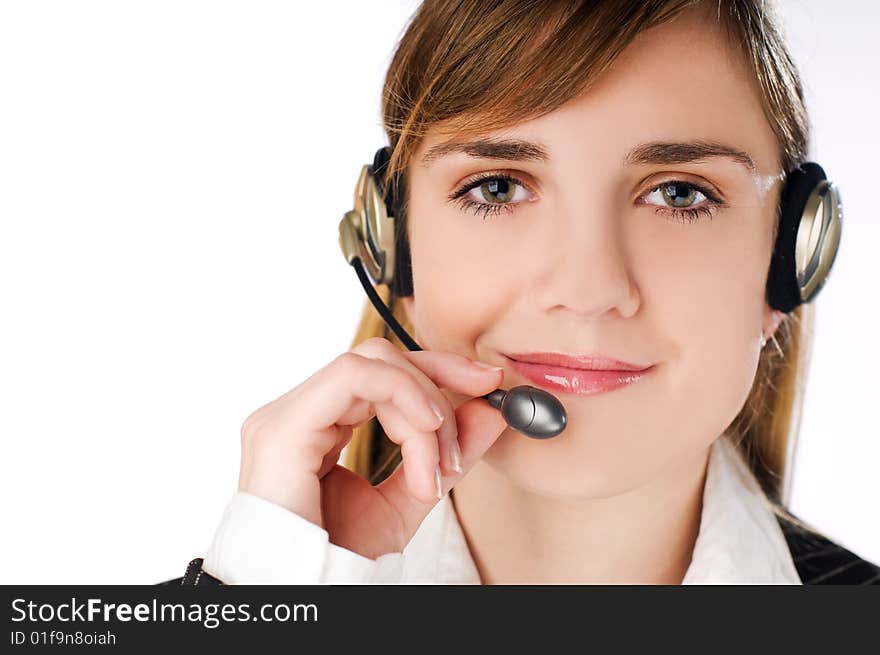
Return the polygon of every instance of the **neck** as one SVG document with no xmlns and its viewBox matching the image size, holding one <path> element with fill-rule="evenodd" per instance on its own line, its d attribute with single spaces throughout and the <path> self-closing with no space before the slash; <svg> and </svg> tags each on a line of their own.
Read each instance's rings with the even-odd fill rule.
<svg viewBox="0 0 880 655">
<path fill-rule="evenodd" d="M 700 524 L 703 490 L 710 448 L 685 464 L 642 486 L 619 495 L 605 498 L 564 498 L 543 496 L 517 486 L 501 473 L 481 460 L 456 486 L 450 496 L 483 584 L 681 584 L 690 563 Z"/>
</svg>

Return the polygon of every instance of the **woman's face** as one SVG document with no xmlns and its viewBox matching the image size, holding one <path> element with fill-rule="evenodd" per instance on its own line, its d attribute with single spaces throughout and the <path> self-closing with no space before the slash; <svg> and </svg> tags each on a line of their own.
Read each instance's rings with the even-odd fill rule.
<svg viewBox="0 0 880 655">
<path fill-rule="evenodd" d="M 418 341 L 425 349 L 450 351 L 504 367 L 504 388 L 535 383 L 512 368 L 508 355 L 518 353 L 596 354 L 653 368 L 637 382 L 593 396 L 555 389 L 568 413 L 568 427 L 558 438 L 535 441 L 507 428 L 483 460 L 522 486 L 549 495 L 604 497 L 638 487 L 686 462 L 696 463 L 742 408 L 755 376 L 763 328 L 770 334 L 781 317 L 764 303 L 780 177 L 776 139 L 762 111 L 759 90 L 719 30 L 692 13 L 640 35 L 589 91 L 548 115 L 487 136 L 488 141 L 515 140 L 538 144 L 547 158 L 512 159 L 499 153 L 452 151 L 423 164 L 422 157 L 442 141 L 428 136 L 421 144 L 409 169 L 409 232 L 415 293 L 404 301 Z M 691 143 L 746 153 L 754 168 L 741 157 L 706 155 L 693 160 Z M 454 200 L 449 199 L 478 174 L 488 178 Z M 466 399 L 446 391 L 456 406 Z"/>
</svg>

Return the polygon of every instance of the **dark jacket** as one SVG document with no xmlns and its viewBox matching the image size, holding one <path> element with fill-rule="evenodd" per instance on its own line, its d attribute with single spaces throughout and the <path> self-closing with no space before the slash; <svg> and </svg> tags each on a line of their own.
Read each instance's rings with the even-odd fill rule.
<svg viewBox="0 0 880 655">
<path fill-rule="evenodd" d="M 817 532 L 802 528 L 792 521 L 776 516 L 784 534 L 795 566 L 803 584 L 808 585 L 832 584 L 837 585 L 880 585 L 880 567 L 861 558 Z M 190 561 L 183 576 L 158 583 L 158 585 L 223 585 L 221 581 L 201 569 L 203 558 L 197 558 Z"/>
</svg>

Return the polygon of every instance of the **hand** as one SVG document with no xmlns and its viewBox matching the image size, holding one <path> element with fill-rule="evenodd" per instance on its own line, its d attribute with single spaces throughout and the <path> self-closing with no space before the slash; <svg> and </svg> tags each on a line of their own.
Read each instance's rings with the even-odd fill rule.
<svg viewBox="0 0 880 655">
<path fill-rule="evenodd" d="M 479 397 L 501 387 L 504 372 L 453 353 L 434 351 L 401 351 L 386 339 L 375 337 L 340 355 L 295 388 L 253 412 L 241 426 L 242 452 L 239 489 L 278 504 L 328 530 L 331 542 L 373 559 L 388 552 L 402 552 L 423 520 L 438 501 L 435 472 L 439 467 L 442 494 L 452 488 L 483 455 L 507 426 L 499 411 Z M 341 450 L 351 439 L 353 428 L 376 416 L 389 439 L 401 446 L 402 464 L 377 486 L 337 463 Z M 441 387 L 472 398 L 455 408 L 441 391 Z M 453 443 L 459 445 L 461 471 L 455 471 Z"/>
</svg>

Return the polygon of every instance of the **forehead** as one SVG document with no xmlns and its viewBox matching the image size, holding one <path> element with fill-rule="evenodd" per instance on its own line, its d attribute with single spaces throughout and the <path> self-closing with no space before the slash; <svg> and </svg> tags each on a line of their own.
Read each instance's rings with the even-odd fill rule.
<svg viewBox="0 0 880 655">
<path fill-rule="evenodd" d="M 626 157 L 637 144 L 661 142 L 701 142 L 722 144 L 748 154 L 754 162 L 758 176 L 778 173 L 778 143 L 763 110 L 760 88 L 739 50 L 730 43 L 722 25 L 716 23 L 714 15 L 703 10 L 688 10 L 669 22 L 640 33 L 586 92 L 562 105 L 549 114 L 485 136 L 518 137 L 544 145 L 551 162 L 561 163 L 589 155 L 625 164 Z M 426 154 L 431 158 L 438 154 L 437 146 L 448 141 L 429 133 L 416 152 L 416 163 L 421 163 Z"/>
</svg>

